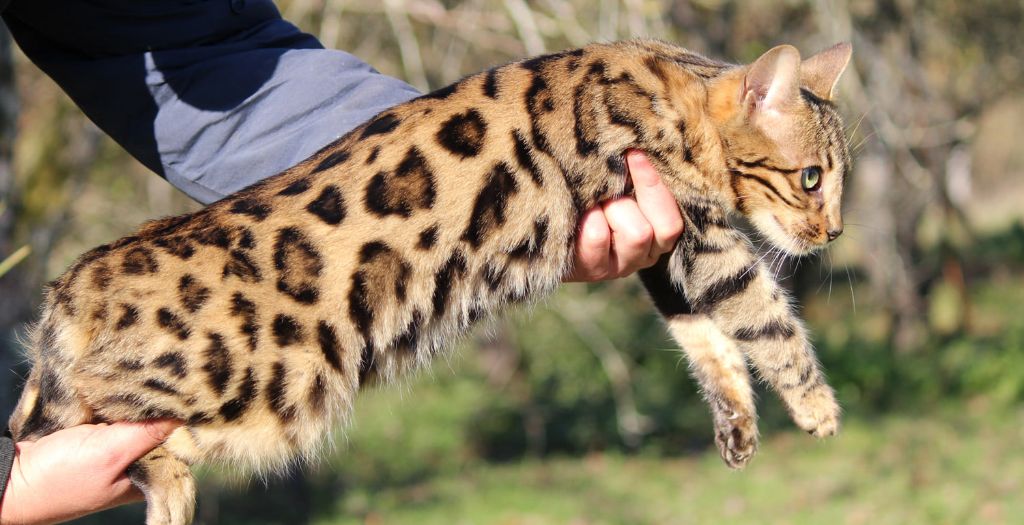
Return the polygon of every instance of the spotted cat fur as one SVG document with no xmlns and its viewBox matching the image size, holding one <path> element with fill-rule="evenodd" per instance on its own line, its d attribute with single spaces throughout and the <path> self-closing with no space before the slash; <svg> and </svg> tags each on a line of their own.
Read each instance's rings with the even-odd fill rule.
<svg viewBox="0 0 1024 525">
<path fill-rule="evenodd" d="M 732 213 L 744 214 L 770 242 L 792 254 L 808 253 L 841 232 L 839 203 L 850 160 L 841 120 L 829 99 L 851 52 L 843 43 L 803 61 L 792 46 L 775 47 L 749 66 L 731 66 L 656 40 L 603 44 L 537 57 L 486 71 L 382 113 L 302 163 L 193 214 L 148 222 L 135 234 L 87 252 L 48 288 L 42 315 L 32 332 L 29 353 L 33 367 L 9 426 L 17 440 L 30 440 L 81 423 L 171 418 L 185 422 L 161 445 L 131 466 L 128 477 L 146 494 L 148 524 L 188 524 L 193 515 L 194 487 L 190 464 L 229 463 L 250 471 L 266 471 L 317 452 L 332 427 L 348 417 L 359 389 L 426 365 L 480 318 L 552 292 L 571 269 L 581 212 L 628 191 L 624 151 L 644 150 L 680 204 L 686 228 L 674 251 L 639 275 L 681 346 L 712 410 L 717 444 L 727 465 L 743 467 L 757 448 L 756 418 L 747 362 L 780 394 L 798 426 L 819 437 L 837 431 L 839 410 L 788 297 L 754 254 L 748 239 L 727 220 Z M 807 186 L 808 169 L 818 171 L 817 187 Z"/>
</svg>

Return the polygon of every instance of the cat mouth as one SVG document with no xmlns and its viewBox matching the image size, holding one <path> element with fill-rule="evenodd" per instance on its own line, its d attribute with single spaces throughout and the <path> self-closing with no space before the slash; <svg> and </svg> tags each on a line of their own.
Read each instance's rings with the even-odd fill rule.
<svg viewBox="0 0 1024 525">
<path fill-rule="evenodd" d="M 771 214 L 775 228 L 780 235 L 769 235 L 769 238 L 775 246 L 792 256 L 804 256 L 810 254 L 824 246 L 825 243 L 816 243 L 800 235 L 791 234 L 789 230 L 776 215 Z"/>
</svg>

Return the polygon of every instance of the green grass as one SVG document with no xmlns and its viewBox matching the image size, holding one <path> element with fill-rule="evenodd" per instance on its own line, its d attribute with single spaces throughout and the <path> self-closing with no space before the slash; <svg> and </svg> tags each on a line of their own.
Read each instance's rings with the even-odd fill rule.
<svg viewBox="0 0 1024 525">
<path fill-rule="evenodd" d="M 479 524 L 806 523 L 810 524 L 1019 523 L 1024 514 L 1024 412 L 986 415 L 984 406 L 967 406 L 953 415 L 925 417 L 894 417 L 876 422 L 851 421 L 837 439 L 818 442 L 796 432 L 778 434 L 764 442 L 754 462 L 743 472 L 729 471 L 712 452 L 684 458 L 632 457 L 598 454 L 582 458 L 564 458 L 497 465 L 475 464 L 456 472 L 397 487 L 352 488 L 339 503 L 334 517 L 319 519 L 319 524 L 379 523 L 394 524 Z"/>
</svg>

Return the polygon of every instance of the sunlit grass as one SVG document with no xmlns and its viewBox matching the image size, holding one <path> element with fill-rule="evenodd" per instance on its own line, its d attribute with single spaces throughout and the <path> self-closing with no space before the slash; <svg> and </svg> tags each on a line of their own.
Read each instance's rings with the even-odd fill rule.
<svg viewBox="0 0 1024 525">
<path fill-rule="evenodd" d="M 356 488 L 338 503 L 336 514 L 317 523 L 502 524 L 726 523 L 889 524 L 928 523 L 1016 523 L 1024 513 L 1024 470 L 1024 413 L 983 414 L 983 407 L 966 406 L 957 414 L 926 417 L 897 416 L 876 422 L 852 420 L 838 438 L 819 443 L 797 432 L 778 434 L 764 443 L 755 461 L 743 472 L 728 471 L 713 452 L 685 458 L 630 457 L 596 454 L 580 459 L 564 458 L 499 465 L 480 465 L 399 488 Z"/>
</svg>

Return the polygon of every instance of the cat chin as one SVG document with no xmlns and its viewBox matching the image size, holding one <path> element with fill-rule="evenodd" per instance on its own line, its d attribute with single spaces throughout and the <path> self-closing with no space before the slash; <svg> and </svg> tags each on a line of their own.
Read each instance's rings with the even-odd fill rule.
<svg viewBox="0 0 1024 525">
<path fill-rule="evenodd" d="M 782 223 L 771 213 L 767 211 L 757 211 L 750 215 L 749 219 L 758 231 L 775 247 L 781 250 L 788 255 L 800 257 L 810 254 L 819 247 L 789 233 Z"/>
</svg>

